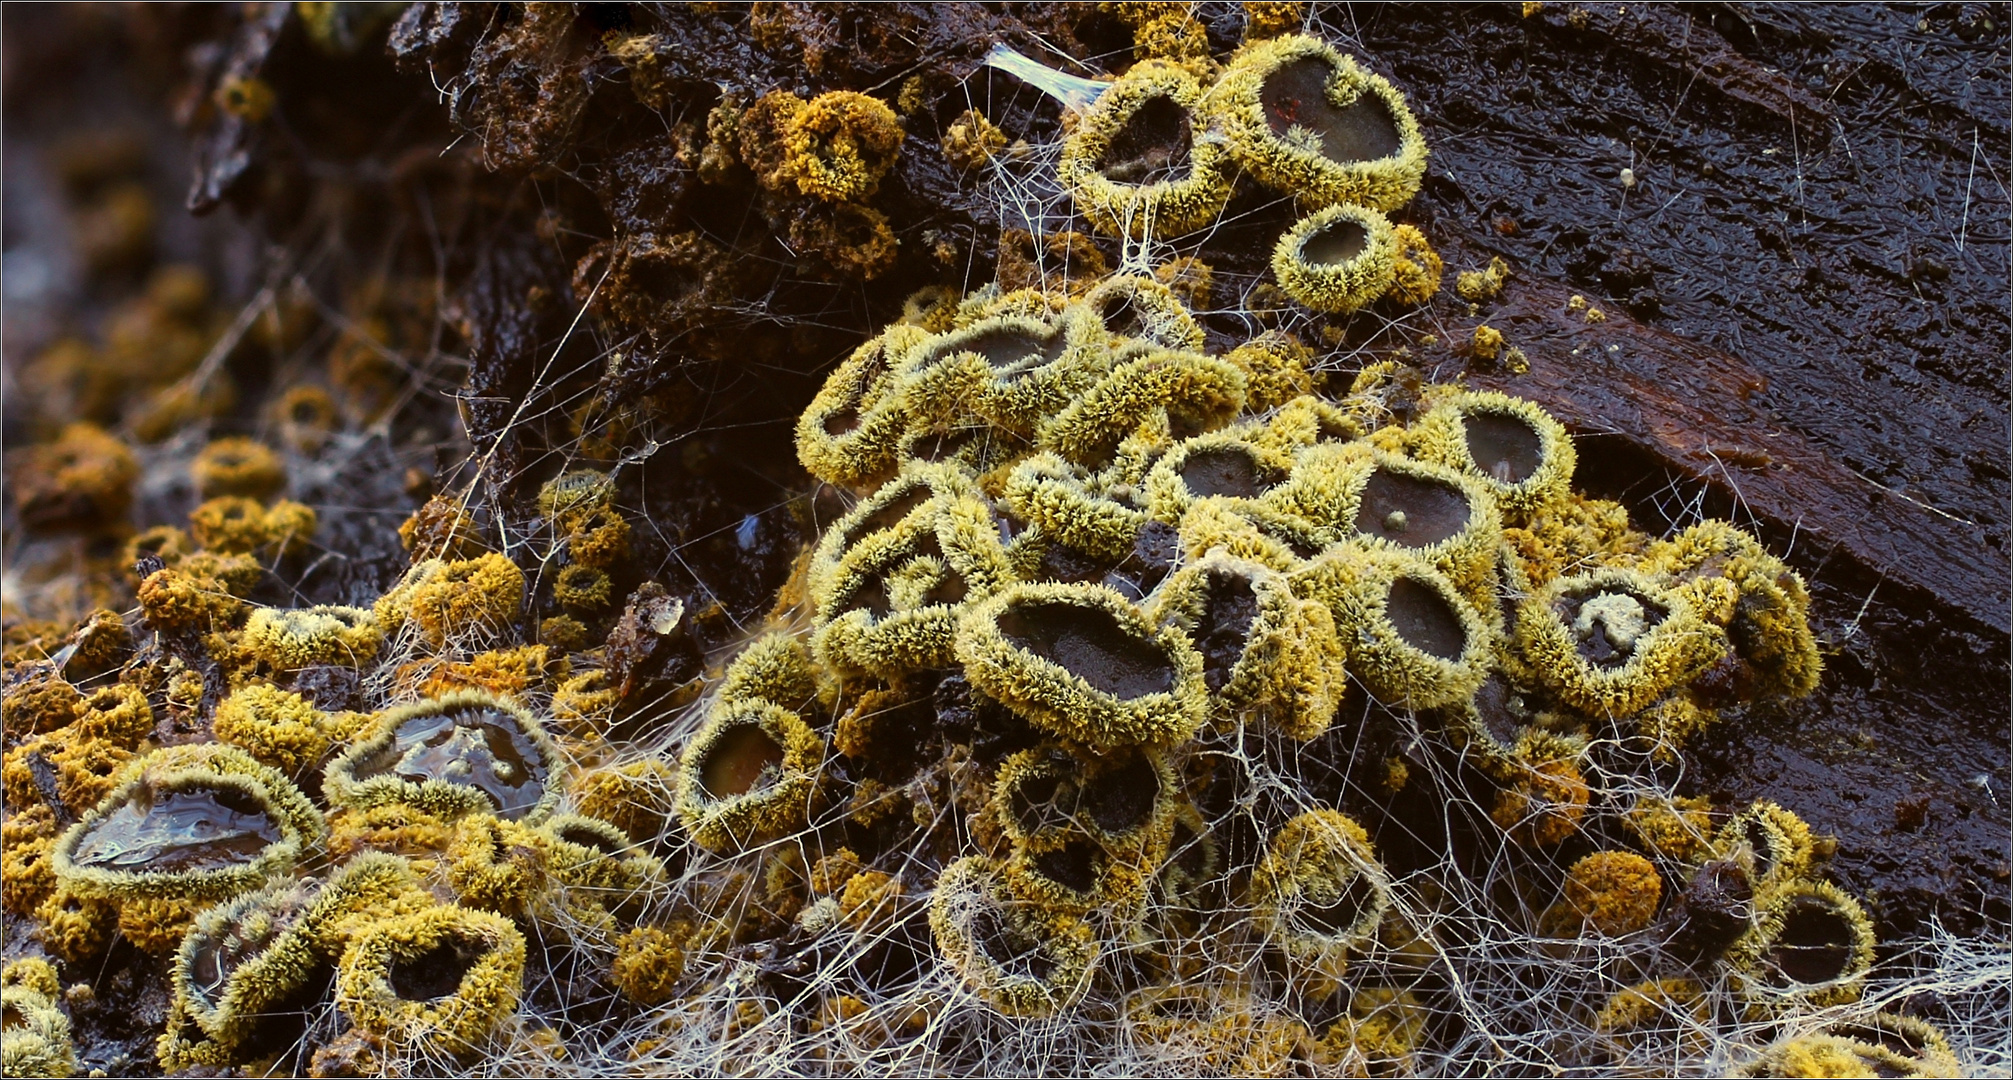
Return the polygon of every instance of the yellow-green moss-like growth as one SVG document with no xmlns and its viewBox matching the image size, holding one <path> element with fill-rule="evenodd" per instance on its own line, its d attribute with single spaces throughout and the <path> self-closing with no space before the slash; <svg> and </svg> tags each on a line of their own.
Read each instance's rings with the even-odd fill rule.
<svg viewBox="0 0 2013 1080">
<path fill-rule="evenodd" d="M 1489 815 L 1496 824 L 1520 843 L 1541 847 L 1558 845 L 1578 832 L 1588 808 L 1591 792 L 1580 766 L 1588 748 L 1585 739 L 1530 727 L 1520 735 L 1509 759 L 1496 778 L 1502 784 Z"/>
<path fill-rule="evenodd" d="M 1371 942 L 1391 900 L 1384 871 L 1364 830 L 1352 817 L 1334 810 L 1313 810 L 1294 817 L 1272 837 L 1249 882 L 1254 924 L 1290 961 L 1328 979 L 1340 979 L 1352 952 Z"/>
<path fill-rule="evenodd" d="M 954 862 L 939 875 L 928 916 L 939 949 L 970 991 L 1007 1016 L 1050 1016 L 1073 1005 L 1086 992 L 1099 950 L 1096 937 L 1080 916 L 1016 902 L 1006 894 L 994 863 L 981 857 L 965 857 Z"/>
<path fill-rule="evenodd" d="M 1383 214 L 1363 206 L 1344 204 L 1330 206 L 1298 222 L 1281 236 L 1274 249 L 1271 264 L 1276 278 L 1290 297 L 1312 310 L 1334 314 L 1349 314 L 1383 296 L 1395 282 L 1397 239 L 1392 225 Z"/>
<path fill-rule="evenodd" d="M 1140 611 L 1109 587 L 1087 584 L 1021 584 L 969 610 L 957 633 L 956 654 L 973 686 L 1045 730 L 1096 748 L 1110 748 L 1128 744 L 1173 745 L 1193 737 L 1206 719 L 1208 703 L 1201 658 L 1178 629 L 1152 626 Z"/>
<path fill-rule="evenodd" d="M 331 762 L 325 771 L 324 792 L 332 805 L 359 809 L 403 802 L 444 818 L 466 813 L 492 813 L 507 820 L 535 821 L 551 812 L 563 787 L 561 757 L 538 720 L 528 710 L 485 691 L 472 689 L 390 710 L 379 716 L 372 733 Z"/>
<path fill-rule="evenodd" d="M 56 1003 L 60 988 L 53 965 L 39 959 L 22 959 L 8 963 L 0 990 L 0 1010 L 4 1010 L 5 1024 L 0 1029 L 0 1074 L 10 1077 L 70 1077 L 79 1070 L 69 1017 Z"/>
<path fill-rule="evenodd" d="M 1653 578 L 1618 568 L 1558 578 L 1519 606 L 1514 637 L 1514 669 L 1571 708 L 1595 716 L 1628 717 L 1695 677 L 1727 653 L 1726 634 L 1702 617 L 1685 593 L 1660 587 Z"/>
<path fill-rule="evenodd" d="M 55 441 L 24 448 L 8 462 L 8 484 L 24 523 L 33 526 L 92 526 L 114 523 L 124 516 L 131 503 L 133 485 L 141 473 L 136 458 L 124 442 L 91 423 L 74 423 L 66 426 Z"/>
<path fill-rule="evenodd" d="M 265 507 L 256 500 L 240 496 L 220 496 L 202 503 L 189 515 L 190 533 L 201 546 L 213 552 L 228 554 L 256 554 L 267 557 L 296 555 L 305 550 L 317 527 L 317 516 L 312 507 L 284 499 Z"/>
<path fill-rule="evenodd" d="M 760 700 L 722 701 L 708 722 L 696 733 L 681 756 L 675 810 L 686 829 L 704 848 L 722 852 L 741 850 L 805 827 L 816 790 L 824 743 L 795 711 Z"/>
<path fill-rule="evenodd" d="M 897 470 L 902 438 L 912 422 L 897 370 L 913 348 L 931 337 L 922 327 L 897 323 L 860 347 L 834 370 L 798 421 L 795 436 L 799 460 L 810 473 L 826 482 L 858 489 L 876 484 Z"/>
<path fill-rule="evenodd" d="M 1599 851 L 1579 859 L 1568 871 L 1560 901 L 1545 912 L 1540 924 L 1544 933 L 1557 937 L 1573 937 L 1584 931 L 1607 937 L 1617 937 L 1645 929 L 1654 917 L 1662 894 L 1662 882 L 1653 865 L 1641 855 L 1622 851 Z"/>
<path fill-rule="evenodd" d="M 1205 106 L 1227 137 L 1232 156 L 1262 183 L 1293 193 L 1312 207 L 1346 202 L 1388 212 L 1406 203 L 1417 192 L 1425 171 L 1427 153 L 1422 131 L 1398 89 L 1319 39 L 1291 34 L 1241 48 L 1209 95 Z"/>
<path fill-rule="evenodd" d="M 1335 613 L 1337 631 L 1349 650 L 1349 669 L 1375 698 L 1392 706 L 1427 709 L 1456 705 L 1470 698 L 1488 675 L 1498 634 L 1490 623 L 1457 590 L 1452 581 L 1425 562 L 1409 555 L 1341 546 L 1323 554 L 1294 576 L 1295 592 L 1327 603 Z"/>
<path fill-rule="evenodd" d="M 1413 454 L 1421 459 L 1456 468 L 1476 477 L 1493 495 L 1506 525 L 1522 525 L 1568 494 L 1577 456 L 1572 439 L 1564 427 L 1536 404 L 1496 392 L 1459 393 L 1433 406 L 1407 433 Z"/>
<path fill-rule="evenodd" d="M 1198 351 L 1204 347 L 1205 334 L 1188 309 L 1169 287 L 1155 278 L 1133 274 L 1119 274 L 1105 278 L 1084 295 L 1081 301 L 1118 345 L 1131 340 L 1141 340 L 1171 349 Z"/>
<path fill-rule="evenodd" d="M 359 1027 L 397 1046 L 421 1046 L 459 1056 L 473 1051 L 515 1011 L 521 992 L 526 946 L 522 933 L 506 917 L 444 904 L 370 924 L 348 945 L 338 966 L 336 1004 Z"/>
<path fill-rule="evenodd" d="M 1808 824 L 1796 814 L 1774 802 L 1765 800 L 1757 802 L 1727 821 L 1715 838 L 1716 851 L 1739 860 L 1756 890 L 1764 890 L 1811 876 L 1815 869 L 1815 838 Z"/>
<path fill-rule="evenodd" d="M 1146 476 L 1143 486 L 1147 513 L 1154 518 L 1174 525 L 1198 499 L 1219 498 L 1242 504 L 1259 498 L 1289 477 L 1293 463 L 1289 455 L 1247 439 L 1235 431 L 1217 431 L 1183 440 L 1158 459 Z"/>
<path fill-rule="evenodd" d="M 395 587 L 378 600 L 373 610 L 380 627 L 388 636 L 408 632 L 436 648 L 452 643 L 477 644 L 501 637 L 518 620 L 526 593 L 523 572 L 503 555 L 491 553 L 473 559 L 452 561 L 430 559 L 414 564 Z"/>
<path fill-rule="evenodd" d="M 319 957 L 331 962 L 338 959 L 350 941 L 370 923 L 389 916 L 433 906 L 438 901 L 425 888 L 412 864 L 400 856 L 380 851 L 366 851 L 349 858 L 329 876 L 325 885 L 315 894 L 296 926 Z"/>
<path fill-rule="evenodd" d="M 1710 1053 L 1712 1039 L 1711 1012 L 1703 986 L 1693 978 L 1666 978 L 1640 983 L 1613 994 L 1595 1016 L 1593 1026 L 1595 1045 L 1604 1051 L 1621 1075 L 1664 1075 L 1662 1070 L 1643 1071 L 1628 1069 L 1621 1063 L 1634 1059 L 1666 1060 L 1673 1042 L 1687 1061 Z"/>
<path fill-rule="evenodd" d="M 611 507 L 615 492 L 613 480 L 607 473 L 590 469 L 567 471 L 541 485 L 537 501 L 540 513 L 562 531 L 569 531 L 592 520 L 599 512 Z"/>
<path fill-rule="evenodd" d="M 247 620 L 241 644 L 246 651 L 277 670 L 295 670 L 313 665 L 336 665 L 364 668 L 376 659 L 384 637 L 371 610 L 344 606 L 326 605 L 288 610 L 265 608 L 255 609 Z"/>
<path fill-rule="evenodd" d="M 1859 999 L 1865 976 L 1873 961 L 1875 940 L 1870 920 L 1858 902 L 1829 882 L 1792 880 L 1757 895 L 1758 922 L 1729 948 L 1726 958 L 1735 988 L 1750 1005 L 1765 1013 L 1844 1004 Z"/>
<path fill-rule="evenodd" d="M 1066 140 L 1057 167 L 1058 182 L 1071 193 L 1077 207 L 1101 232 L 1135 239 L 1168 238 L 1195 231 L 1213 222 L 1227 202 L 1231 191 L 1225 142 L 1203 134 L 1208 125 L 1198 112 L 1204 93 L 1190 73 L 1166 62 L 1140 63 L 1103 91 Z"/>
<path fill-rule="evenodd" d="M 219 900 L 255 888 L 320 847 L 326 831 L 322 816 L 282 774 L 257 762 L 242 750 L 222 744 L 191 744 L 159 750 L 129 763 L 114 777 L 111 793 L 89 814 L 63 834 L 53 850 L 53 868 L 59 883 L 81 896 L 123 900 Z"/>
<path fill-rule="evenodd" d="M 1007 559 L 990 505 L 970 489 L 932 501 L 884 530 L 865 535 L 834 563 L 814 555 L 812 586 L 816 631 L 814 647 L 820 658 L 839 671 L 891 678 L 913 670 L 949 665 L 959 620 L 969 603 L 991 595 L 1010 578 Z"/>
<path fill-rule="evenodd" d="M 521 919 L 544 913 L 553 897 L 548 887 L 550 840 L 546 834 L 524 824 L 474 812 L 456 820 L 440 861 L 445 881 L 456 903 Z"/>
<path fill-rule="evenodd" d="M 828 696 L 821 672 L 800 636 L 779 632 L 759 638 L 740 653 L 723 673 L 718 699 L 724 703 L 744 700 L 768 702 L 793 710 L 804 710 Z"/>
<path fill-rule="evenodd" d="M 170 1073 L 194 1071 L 200 1069 L 223 1071 L 235 1065 L 232 1048 L 209 1037 L 188 1013 L 187 1004 L 180 995 L 170 998 L 166 1026 L 155 1045 L 156 1057 L 162 1069 Z"/>
<path fill-rule="evenodd" d="M 1346 651 L 1327 605 L 1295 595 L 1286 576 L 1256 563 L 1214 552 L 1183 567 L 1159 589 L 1152 611 L 1154 621 L 1178 625 L 1190 638 L 1203 660 L 1203 678 L 1211 698 L 1213 715 L 1223 722 L 1246 718 L 1297 739 L 1311 739 L 1326 730 L 1346 690 Z"/>
<path fill-rule="evenodd" d="M 613 583 L 605 572 L 590 566 L 576 563 L 563 567 L 553 579 L 552 592 L 554 601 L 567 610 L 587 615 L 591 615 L 606 608 L 612 598 Z"/>
<path fill-rule="evenodd" d="M 1756 698 L 1790 698 L 1806 695 L 1816 688 L 1823 665 L 1809 623 L 1810 598 L 1801 577 L 1768 551 L 1754 537 L 1724 521 L 1712 520 L 1695 525 L 1669 540 L 1652 545 L 1644 555 L 1642 570 L 1674 577 L 1685 587 L 1695 589 L 1719 579 L 1731 584 L 1738 595 L 1732 604 L 1718 606 L 1735 652 L 1747 665 L 1745 694 Z"/>
</svg>

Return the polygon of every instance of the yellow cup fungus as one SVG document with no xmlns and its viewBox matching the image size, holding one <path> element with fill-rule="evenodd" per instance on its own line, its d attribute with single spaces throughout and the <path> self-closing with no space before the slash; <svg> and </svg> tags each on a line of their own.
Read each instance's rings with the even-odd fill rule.
<svg viewBox="0 0 2013 1080">
<path fill-rule="evenodd" d="M 957 632 L 956 655 L 974 686 L 1046 731 L 1096 747 L 1107 748 L 1129 743 L 1168 745 L 1192 738 L 1205 720 L 1207 705 L 1200 656 L 1177 630 L 1153 627 L 1136 607 L 1107 587 L 1090 584 L 1025 584 L 1012 587 L 967 611 Z"/>
<path fill-rule="evenodd" d="M 896 370 L 912 349 L 930 337 L 920 326 L 896 324 L 861 346 L 828 377 L 822 389 L 799 418 L 796 430 L 797 457 L 807 470 L 825 482 L 852 487 L 865 487 L 896 471 L 903 436 L 910 427 L 911 419 Z"/>
<path fill-rule="evenodd" d="M 325 771 L 324 792 L 335 806 L 362 808 L 405 802 L 434 814 L 491 813 L 511 821 L 534 821 L 552 811 L 563 787 L 561 758 L 540 722 L 524 708 L 484 691 L 470 689 L 387 711 L 378 717 L 373 731 L 331 762 Z"/>
<path fill-rule="evenodd" d="M 1185 630 L 1203 659 L 1203 679 L 1212 701 L 1212 714 L 1219 717 L 1248 715 L 1261 724 L 1299 739 L 1313 738 L 1327 728 L 1346 690 L 1346 649 L 1329 606 L 1295 595 L 1288 577 L 1259 564 L 1214 552 L 1179 569 L 1158 591 L 1153 611 L 1159 621 L 1171 621 Z"/>
<path fill-rule="evenodd" d="M 1340 546 L 1323 554 L 1295 576 L 1296 592 L 1326 601 L 1336 613 L 1337 630 L 1349 652 L 1349 669 L 1376 699 L 1397 707 L 1428 709 L 1458 704 L 1472 696 L 1487 676 L 1497 638 L 1496 630 L 1456 589 L 1452 581 L 1425 562 L 1405 554 Z"/>
<path fill-rule="evenodd" d="M 796 712 L 766 701 L 745 699 L 723 702 L 685 748 L 679 766 L 676 811 L 688 832 L 703 847 L 716 851 L 743 850 L 805 826 L 817 788 L 817 775 L 824 749 L 822 741 Z"/>
<path fill-rule="evenodd" d="M 1382 213 L 1362 206 L 1343 204 L 1329 207 L 1293 225 L 1277 242 L 1271 260 L 1274 275 L 1289 296 L 1309 308 L 1323 313 L 1349 314 L 1369 304 L 1391 290 L 1396 278 L 1396 232 Z"/>
<path fill-rule="evenodd" d="M 1656 581 L 1633 571 L 1616 568 L 1558 578 L 1518 607 L 1513 646 L 1521 670 L 1568 707 L 1598 717 L 1629 717 L 1696 676 L 1727 652 L 1726 636 L 1718 627 L 1703 619 L 1685 594 L 1660 587 Z"/>
<path fill-rule="evenodd" d="M 932 500 L 898 520 L 891 529 L 862 537 L 853 549 L 833 560 L 814 556 L 812 597 L 817 613 L 814 647 L 825 662 L 844 672 L 871 672 L 888 678 L 905 671 L 949 664 L 958 623 L 969 602 L 992 594 L 1007 577 L 1006 559 L 991 510 L 975 493 Z"/>
<path fill-rule="evenodd" d="M 340 957 L 336 987 L 336 1005 L 358 1026 L 397 1046 L 420 1046 L 455 1055 L 466 1054 L 482 1043 L 515 1011 L 521 994 L 526 951 L 525 937 L 510 920 L 495 914 L 441 904 L 372 923 L 353 939 Z"/>
<path fill-rule="evenodd" d="M 911 350 L 902 368 L 906 408 L 913 424 L 938 425 L 975 416 L 1014 436 L 1030 436 L 1041 420 L 1069 403 L 1100 375 L 1105 355 L 1096 321 L 1084 307 L 1068 307 L 1057 318 L 1008 313 L 995 315 L 920 343 Z"/>
<path fill-rule="evenodd" d="M 940 953 L 947 959 L 967 989 L 1000 1011 L 1013 1016 L 1049 1016 L 1072 1006 L 1085 992 L 1100 948 L 1089 926 L 1078 916 L 1016 901 L 1005 893 L 996 866 L 982 857 L 968 856 L 951 863 L 939 874 L 928 917 Z"/>
<path fill-rule="evenodd" d="M 1143 482 L 1144 500 L 1148 513 L 1160 520 L 1176 524 L 1196 500 L 1217 497 L 1237 501 L 1260 499 L 1265 493 L 1286 480 L 1293 466 L 1289 456 L 1228 431 L 1199 435 L 1176 444 L 1156 461 Z"/>
<path fill-rule="evenodd" d="M 1133 274 L 1119 274 L 1106 277 L 1083 295 L 1081 302 L 1095 317 L 1116 344 L 1129 340 L 1140 340 L 1169 349 L 1200 350 L 1206 341 L 1204 332 L 1182 300 L 1165 284 L 1154 278 Z"/>
<path fill-rule="evenodd" d="M 1421 459 L 1456 468 L 1478 478 L 1493 496 L 1506 524 L 1521 525 L 1567 494 L 1577 458 L 1572 439 L 1561 424 L 1532 403 L 1494 392 L 1457 394 L 1434 405 L 1407 433 L 1413 454 Z"/>
<path fill-rule="evenodd" d="M 1232 157 L 1262 183 L 1293 193 L 1310 207 L 1349 203 L 1387 212 L 1404 204 L 1417 192 L 1425 172 L 1427 151 L 1420 127 L 1397 88 L 1319 39 L 1295 34 L 1248 44 L 1239 51 L 1209 95 L 1205 107 L 1222 127 Z"/>
<path fill-rule="evenodd" d="M 1874 937 L 1871 922 L 1860 904 L 1835 886 L 1825 882 L 1794 880 L 1756 894 L 1757 923 L 1728 949 L 1727 961 L 1736 989 L 1749 1004 L 1767 1013 L 1802 1007 L 1837 1005 L 1857 1000 L 1874 957 Z"/>
<path fill-rule="evenodd" d="M 1791 1036 L 1768 1046 L 1760 1057 L 1745 1065 L 1735 1075 L 1743 1077 L 1803 1078 L 1950 1077 L 1968 1075 L 1956 1061 L 1918 1059 L 1881 1044 L 1827 1033 Z"/>
<path fill-rule="evenodd" d="M 1369 944 L 1392 901 L 1388 883 L 1365 831 L 1353 818 L 1334 810 L 1314 810 L 1295 817 L 1274 833 L 1252 874 L 1250 886 L 1254 922 L 1270 943 L 1281 950 L 1290 962 L 1329 980 L 1342 978 L 1351 953 Z"/>
<path fill-rule="evenodd" d="M 1079 210 L 1104 233 L 1134 238 L 1179 236 L 1204 227 L 1215 219 L 1231 196 L 1226 145 L 1198 113 L 1204 93 L 1190 73 L 1172 64 L 1148 61 L 1135 66 L 1103 91 L 1066 140 L 1056 169 L 1059 183 L 1070 192 Z"/>
<path fill-rule="evenodd" d="M 114 777 L 111 792 L 90 813 L 64 833 L 53 850 L 53 866 L 58 882 L 84 896 L 130 901 L 149 899 L 217 900 L 245 891 L 288 869 L 321 846 L 326 828 L 321 815 L 281 773 L 260 764 L 240 749 L 221 744 L 191 744 L 158 750 L 131 762 Z"/>
<path fill-rule="evenodd" d="M 1799 816 L 1776 803 L 1763 800 L 1732 816 L 1715 836 L 1716 850 L 1740 864 L 1754 886 L 1761 890 L 1811 876 L 1815 868 L 1816 839 L 1808 825 Z"/>
</svg>

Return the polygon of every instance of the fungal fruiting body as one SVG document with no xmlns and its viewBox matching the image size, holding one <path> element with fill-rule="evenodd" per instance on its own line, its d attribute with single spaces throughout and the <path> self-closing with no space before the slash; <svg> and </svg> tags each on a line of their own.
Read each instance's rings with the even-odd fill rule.
<svg viewBox="0 0 2013 1080">
<path fill-rule="evenodd" d="M 1035 287 L 1032 272 L 964 295 L 934 284 L 834 369 L 795 427 L 797 458 L 821 484 L 818 531 L 767 618 L 743 621 L 649 579 L 633 472 L 556 465 L 518 516 L 443 492 L 398 529 L 412 564 L 373 602 L 270 608 L 273 579 L 312 541 L 314 512 L 286 500 L 279 453 L 223 438 L 198 457 L 189 523 L 110 538 L 133 562 L 138 612 L 8 645 L 4 907 L 66 964 L 100 960 L 122 939 L 175 964 L 157 1058 L 165 1069 L 257 1070 L 313 1044 L 312 1072 L 418 1071 L 628 1054 L 635 1072 L 682 1071 L 705 1045 L 708 1071 L 955 1071 L 978 1045 L 1066 1048 L 1071 1068 L 1148 1064 L 1231 1073 L 1459 1071 L 1494 1033 L 1478 1002 L 1515 1000 L 1623 1071 L 1658 1053 L 1757 1070 L 1946 1069 L 1947 1041 L 1912 1020 L 1812 1014 L 1853 1003 L 1869 981 L 1875 938 L 1865 909 L 1822 877 L 1824 844 L 1784 805 L 1729 808 L 1673 791 L 1674 763 L 1729 709 L 1809 694 L 1821 669 L 1803 581 L 1754 537 L 1723 521 L 1650 537 L 1618 505 L 1575 492 L 1572 433 L 1531 401 L 1424 382 L 1393 359 L 1339 373 L 1341 335 L 1302 338 L 1257 289 L 1226 311 L 1233 274 L 1160 242 L 1213 226 L 1243 175 L 1296 201 L 1273 265 L 1284 292 L 1324 314 L 1431 299 L 1443 268 L 1418 229 L 1386 219 L 1418 190 L 1426 157 L 1417 121 L 1390 83 L 1291 25 L 1289 5 L 1252 5 L 1248 41 L 1217 76 L 1193 11 L 1112 4 L 1142 60 L 1114 83 L 1048 81 L 1073 101 L 1057 179 L 1091 226 L 1119 240 L 1121 269 Z M 715 183 L 742 165 L 798 232 L 894 237 L 867 199 L 894 182 L 904 120 L 863 93 L 723 95 L 695 169 Z M 23 518 L 103 529 L 130 507 L 138 459 L 103 430 L 79 427 L 20 467 Z M 5 979 L 7 1071 L 55 1074 L 75 1064 L 53 978 L 24 967 Z M 630 242 L 621 273 L 733 261 L 695 232 Z M 1712 1024 L 1824 1030 L 1728 1060 Z M 976 110 L 961 118 L 966 164 L 1014 157 Z M 1097 254 L 1088 236 L 1029 228 L 1001 249 Z M 335 426 L 311 395 L 280 433 L 295 452 Z M 656 48 L 614 31 L 601 43 L 637 77 Z M 822 15 L 796 5 L 757 5 L 759 34 Z M 676 680 L 650 666 L 679 649 Z"/>
<path fill-rule="evenodd" d="M 1384 873 L 1361 826 L 1348 816 L 1335 811 L 1313 811 L 1293 819 L 1271 838 L 1265 856 L 1253 871 L 1251 887 L 1255 921 L 1271 943 L 1282 949 L 1289 959 L 1333 980 L 1343 977 L 1350 953 L 1370 942 L 1391 899 Z"/>
<path fill-rule="evenodd" d="M 745 700 L 725 703 L 688 746 L 680 766 L 676 812 L 698 843 L 716 850 L 745 848 L 804 826 L 823 744 L 795 712 L 770 702 Z"/>
<path fill-rule="evenodd" d="M 1386 212 L 1404 204 L 1416 193 L 1425 171 L 1426 147 L 1419 125 L 1395 87 L 1323 41 L 1302 35 L 1289 35 L 1247 45 L 1232 61 L 1211 93 L 1208 108 L 1220 119 L 1233 157 L 1263 183 L 1294 193 L 1312 207 L 1348 202 Z"/>
<path fill-rule="evenodd" d="M 1272 266 L 1281 286 L 1296 300 L 1315 311 L 1340 314 L 1351 313 L 1385 294 L 1396 281 L 1397 237 L 1389 220 L 1375 210 L 1347 204 L 1331 206 L 1300 222 L 1283 234 L 1274 250 Z"/>
<path fill-rule="evenodd" d="M 1137 65 L 1103 92 L 1066 142 L 1057 168 L 1059 181 L 1070 191 L 1080 210 L 1102 231 L 1120 236 L 1177 236 L 1205 226 L 1220 212 L 1230 195 L 1225 146 L 1198 112 L 1204 92 L 1189 72 L 1171 64 L 1150 62 Z"/>
<path fill-rule="evenodd" d="M 377 717 L 374 732 L 352 745 L 327 766 L 323 787 L 333 805 L 358 808 L 407 803 L 437 814 L 492 813 L 510 820 L 534 820 L 550 812 L 562 784 L 560 758 L 540 722 L 523 708 L 483 691 L 465 691 L 391 710 Z"/>
<path fill-rule="evenodd" d="M 324 819 L 285 777 L 226 744 L 196 744 L 160 750 L 135 760 L 119 773 L 103 802 L 61 836 L 52 853 L 57 880 L 82 895 L 127 901 L 146 899 L 216 900 L 250 889 L 286 871 L 323 841 Z"/>
</svg>

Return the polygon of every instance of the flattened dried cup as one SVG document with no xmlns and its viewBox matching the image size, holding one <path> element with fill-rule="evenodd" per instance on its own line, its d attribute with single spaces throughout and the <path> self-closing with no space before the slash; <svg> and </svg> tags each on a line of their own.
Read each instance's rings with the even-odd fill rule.
<svg viewBox="0 0 2013 1080">
<path fill-rule="evenodd" d="M 321 815 L 281 773 L 260 764 L 239 749 L 220 744 L 193 744 L 160 750 L 128 763 L 114 779 L 112 790 L 98 806 L 59 838 L 51 855 L 56 879 L 80 895 L 130 901 L 146 899 L 218 900 L 247 891 L 288 870 L 323 842 L 326 830 Z"/>
<path fill-rule="evenodd" d="M 564 787 L 560 754 L 537 719 L 525 709 L 485 691 L 463 691 L 382 713 L 373 734 L 331 762 L 325 773 L 324 792 L 333 805 L 360 808 L 403 802 L 445 818 L 465 813 L 492 813 L 505 820 L 532 822 L 550 813 Z"/>
</svg>

